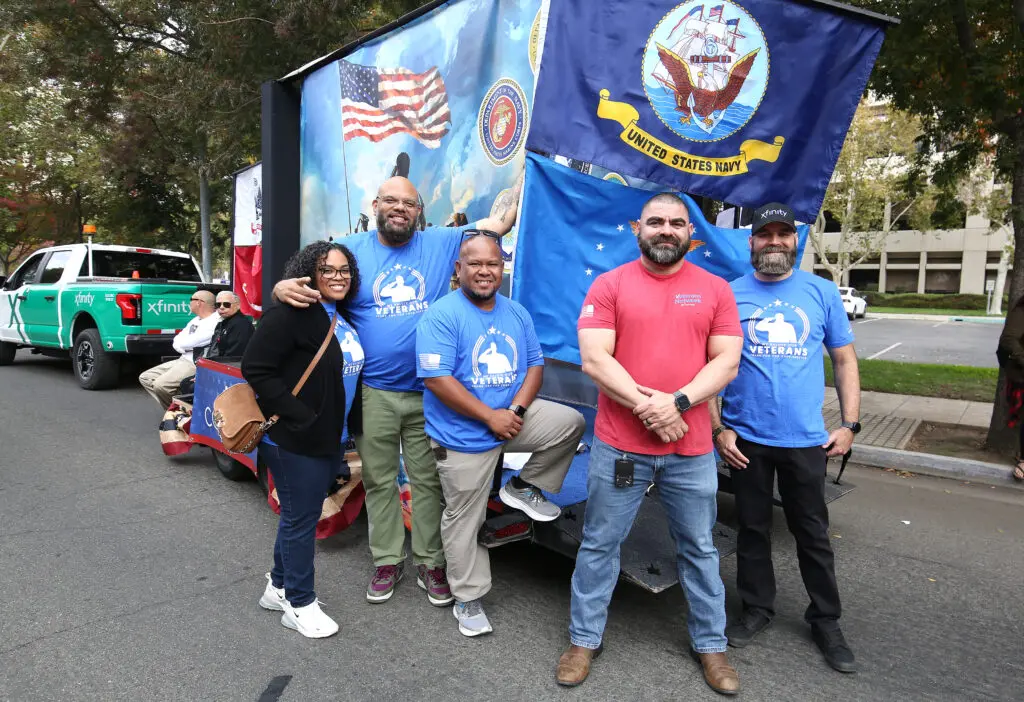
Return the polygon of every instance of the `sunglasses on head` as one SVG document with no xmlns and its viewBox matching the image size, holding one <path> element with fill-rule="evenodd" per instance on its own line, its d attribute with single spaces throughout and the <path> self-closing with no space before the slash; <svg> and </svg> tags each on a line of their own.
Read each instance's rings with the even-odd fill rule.
<svg viewBox="0 0 1024 702">
<path fill-rule="evenodd" d="M 471 228 L 463 231 L 463 238 L 471 238 L 477 236 L 485 236 L 494 240 L 500 243 L 502 238 L 498 233 L 491 230 Z"/>
<path fill-rule="evenodd" d="M 216 302 L 215 307 L 219 308 L 223 308 L 227 309 L 231 307 L 235 303 L 228 301 L 222 302 Z"/>
</svg>

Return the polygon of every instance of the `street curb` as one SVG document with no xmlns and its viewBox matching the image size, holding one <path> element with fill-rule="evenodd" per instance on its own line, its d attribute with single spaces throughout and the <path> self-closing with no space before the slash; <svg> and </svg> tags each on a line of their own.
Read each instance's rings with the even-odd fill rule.
<svg viewBox="0 0 1024 702">
<path fill-rule="evenodd" d="M 1020 484 L 1013 480 L 1011 467 L 974 460 L 931 454 L 899 450 L 873 446 L 855 446 L 851 462 L 878 468 L 889 468 L 938 477 L 959 480 L 967 480 L 1020 489 Z"/>
<path fill-rule="evenodd" d="M 1006 318 L 1000 317 L 987 317 L 956 315 L 940 315 L 920 314 L 910 313 L 906 314 L 896 313 L 874 313 L 869 311 L 865 313 L 865 319 L 889 319 L 919 321 L 952 322 L 1003 324 Z"/>
</svg>

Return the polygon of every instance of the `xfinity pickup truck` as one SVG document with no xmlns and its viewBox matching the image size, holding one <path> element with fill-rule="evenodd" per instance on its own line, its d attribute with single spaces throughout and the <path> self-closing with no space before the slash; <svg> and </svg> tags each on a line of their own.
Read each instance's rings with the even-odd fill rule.
<svg viewBox="0 0 1024 702">
<path fill-rule="evenodd" d="M 175 354 L 171 341 L 191 317 L 188 301 L 200 287 L 209 289 L 195 260 L 186 254 L 163 250 L 112 245 L 74 244 L 42 249 L 32 254 L 9 278 L 0 277 L 0 366 L 12 364 L 17 348 L 30 348 L 34 353 L 71 358 L 76 378 L 84 389 L 99 390 L 117 386 L 121 362 L 125 355 L 158 356 Z"/>
</svg>

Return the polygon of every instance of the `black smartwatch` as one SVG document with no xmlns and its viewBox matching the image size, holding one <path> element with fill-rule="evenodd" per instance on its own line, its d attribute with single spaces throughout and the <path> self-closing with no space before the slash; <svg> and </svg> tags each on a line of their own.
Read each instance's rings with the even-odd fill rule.
<svg viewBox="0 0 1024 702">
<path fill-rule="evenodd" d="M 518 417 L 523 418 L 527 412 L 527 408 L 521 405 L 513 404 L 508 407 L 508 409 L 514 412 Z"/>
<path fill-rule="evenodd" d="M 861 432 L 862 426 L 859 421 L 851 422 L 845 422 L 845 421 L 841 423 L 841 427 L 849 429 L 855 435 Z"/>
<path fill-rule="evenodd" d="M 683 413 L 690 409 L 691 403 L 688 397 L 680 391 L 673 392 L 675 406 L 680 413 Z"/>
</svg>

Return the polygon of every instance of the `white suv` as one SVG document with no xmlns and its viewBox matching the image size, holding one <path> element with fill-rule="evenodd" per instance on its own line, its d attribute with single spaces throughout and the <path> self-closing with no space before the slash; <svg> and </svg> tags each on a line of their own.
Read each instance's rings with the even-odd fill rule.
<svg viewBox="0 0 1024 702">
<path fill-rule="evenodd" d="M 859 293 L 856 289 L 849 287 L 839 287 L 841 297 L 847 316 L 851 319 L 865 317 L 867 302 Z"/>
</svg>

